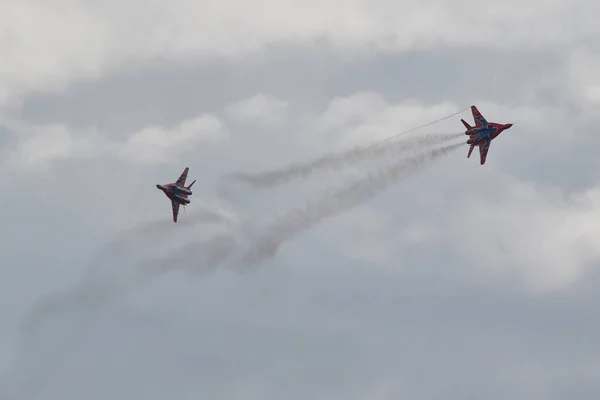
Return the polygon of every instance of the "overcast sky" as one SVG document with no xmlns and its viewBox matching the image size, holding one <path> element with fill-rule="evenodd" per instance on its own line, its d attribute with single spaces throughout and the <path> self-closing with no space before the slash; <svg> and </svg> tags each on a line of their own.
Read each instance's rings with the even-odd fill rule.
<svg viewBox="0 0 600 400">
<path fill-rule="evenodd" d="M 484 3 L 472 0 L 255 0 L 158 0 L 154 1 L 4 0 L 0 4 L 0 202 L 2 274 L 0 288 L 0 398 L 10 400 L 198 399 L 491 400 L 599 399 L 600 393 L 600 162 L 598 158 L 600 111 L 600 2 L 588 0 L 508 0 Z M 485 167 L 480 166 L 477 152 L 468 160 L 466 144 L 379 192 L 375 181 L 394 160 L 389 155 L 338 171 L 324 171 L 266 190 L 224 180 L 226 174 L 260 172 L 376 141 L 468 108 L 474 103 L 489 121 L 515 124 L 491 144 Z M 190 204 L 173 225 L 169 201 L 154 184 L 174 182 L 186 166 L 190 168 L 188 182 L 197 179 Z M 460 119 L 473 121 L 469 110 L 411 135 L 464 132 Z M 370 185 L 348 187 L 373 172 Z"/>
</svg>

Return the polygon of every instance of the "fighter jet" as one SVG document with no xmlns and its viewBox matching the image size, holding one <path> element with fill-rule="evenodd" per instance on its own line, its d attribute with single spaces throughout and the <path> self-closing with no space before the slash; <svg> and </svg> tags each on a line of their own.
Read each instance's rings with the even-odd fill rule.
<svg viewBox="0 0 600 400">
<path fill-rule="evenodd" d="M 466 143 L 471 145 L 468 152 L 468 158 L 469 158 L 475 145 L 479 145 L 480 157 L 480 163 L 481 165 L 485 164 L 488 151 L 492 140 L 496 138 L 501 132 L 512 127 L 513 124 L 502 124 L 489 122 L 485 119 L 474 105 L 470 106 L 475 123 L 475 127 L 471 127 L 464 119 L 460 120 L 467 129 L 465 134 L 471 137 Z"/>
<path fill-rule="evenodd" d="M 183 205 L 187 216 L 187 212 L 185 208 L 187 204 L 190 204 L 188 197 L 192 195 L 192 191 L 190 189 L 196 181 L 195 179 L 189 186 L 185 187 L 185 183 L 189 169 L 190 168 L 186 167 L 176 182 L 162 185 L 157 183 L 156 187 L 164 192 L 167 197 L 171 200 L 172 207 L 173 221 L 177 222 L 180 205 Z"/>
</svg>

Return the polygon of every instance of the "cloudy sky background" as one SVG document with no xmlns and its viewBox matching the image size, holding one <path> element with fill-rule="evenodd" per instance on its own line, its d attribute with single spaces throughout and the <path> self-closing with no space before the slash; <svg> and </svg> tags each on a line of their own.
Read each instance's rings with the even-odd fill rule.
<svg viewBox="0 0 600 400">
<path fill-rule="evenodd" d="M 597 399 L 600 394 L 600 320 L 595 309 L 600 300 L 600 163 L 597 156 L 600 92 L 599 3 L 587 0 L 569 1 L 514 0 L 485 4 L 469 0 L 289 1 L 170 1 L 4 0 L 0 5 L 0 161 L 2 279 L 0 283 L 0 366 L 4 372 L 2 399 L 64 399 L 306 399 Z M 491 146 L 485 167 L 480 167 L 477 155 L 466 160 L 466 145 L 369 201 L 314 226 L 285 243 L 273 257 L 250 266 L 228 260 L 211 269 L 223 254 L 242 255 L 276 218 L 364 177 L 368 164 L 263 191 L 223 184 L 221 176 L 235 171 L 259 171 L 378 140 L 464 109 L 474 103 L 488 120 L 515 124 Z M 196 182 L 188 214 L 172 225 L 168 200 L 153 185 L 174 181 L 186 165 Z M 426 129 L 430 132 L 460 132 L 465 113 Z"/>
</svg>

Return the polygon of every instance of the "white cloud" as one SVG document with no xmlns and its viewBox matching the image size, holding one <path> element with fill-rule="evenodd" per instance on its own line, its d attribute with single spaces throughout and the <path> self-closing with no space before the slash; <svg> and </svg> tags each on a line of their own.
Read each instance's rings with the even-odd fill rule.
<svg viewBox="0 0 600 400">
<path fill-rule="evenodd" d="M 224 138 L 225 130 L 219 119 L 211 115 L 203 115 L 199 117 L 184 121 L 172 129 L 161 127 L 148 127 L 132 135 L 118 151 L 124 159 L 136 162 L 148 163 L 163 162 L 171 162 L 173 158 L 195 149 L 201 143 L 213 143 Z"/>
<path fill-rule="evenodd" d="M 448 116 L 460 110 L 457 106 L 447 102 L 434 105 L 424 104 L 415 100 L 392 104 L 385 100 L 380 94 L 371 92 L 361 92 L 344 97 L 337 98 L 331 101 L 324 113 L 318 118 L 313 129 L 313 140 L 317 143 L 323 140 L 328 140 L 327 148 L 343 148 L 382 140 L 405 131 Z M 446 128 L 444 132 L 461 132 L 463 125 L 457 125 L 453 120 L 454 127 Z M 440 130 L 439 123 L 435 128 Z"/>
<path fill-rule="evenodd" d="M 76 132 L 65 126 L 57 125 L 30 125 L 21 121 L 4 122 L 6 126 L 22 140 L 11 157 L 20 157 L 23 162 L 36 163 L 63 158 L 99 156 L 103 154 L 113 154 L 133 163 L 151 163 L 170 162 L 186 152 L 194 150 L 198 144 L 217 143 L 227 137 L 228 133 L 224 125 L 215 115 L 206 114 L 182 122 L 175 127 L 148 126 L 132 134 L 124 141 L 111 141 L 101 136 L 101 132 L 89 130 Z M 307 123 L 302 142 L 308 143 L 320 153 L 325 149 L 332 150 L 367 143 L 386 138 L 405 129 L 444 117 L 459 109 L 448 102 L 430 106 L 413 101 L 390 104 L 379 93 L 361 92 L 346 97 L 334 99 L 323 113 Z M 285 121 L 288 102 L 260 93 L 250 98 L 225 107 L 225 114 L 239 121 L 253 120 L 268 123 Z M 51 146 L 43 145 L 52 142 Z"/>
<path fill-rule="evenodd" d="M 285 112 L 288 106 L 288 102 L 267 94 L 259 93 L 253 97 L 237 102 L 226 107 L 225 112 L 228 117 L 239 122 L 259 122 L 268 124 L 281 122 L 285 117 Z"/>
<path fill-rule="evenodd" d="M 50 1 L 24 0 L 5 0 L 0 3 L 0 23 L 3 33 L 0 37 L 0 52 L 4 61 L 0 65 L 0 103 L 11 100 L 14 96 L 31 91 L 40 91 L 52 89 L 60 89 L 64 83 L 82 76 L 93 77 L 102 73 L 114 54 L 114 46 L 110 22 L 87 9 L 77 0 L 56 0 Z"/>
<path fill-rule="evenodd" d="M 361 260 L 371 267 L 402 268 L 406 251 L 415 248 L 429 248 L 434 252 L 451 250 L 456 258 L 447 260 L 450 265 L 456 265 L 456 260 L 464 261 L 462 269 L 491 280 L 495 276 L 510 277 L 532 293 L 548 293 L 572 289 L 600 265 L 600 186 L 569 194 L 557 187 L 544 187 L 497 174 L 488 169 L 482 177 L 470 175 L 468 180 L 473 186 L 447 196 L 437 184 L 430 190 L 422 186 L 409 192 L 410 196 L 402 197 L 401 204 L 402 212 L 389 208 L 373 208 L 369 204 L 347 213 L 330 228 L 319 229 L 319 237 L 346 257 Z M 367 213 L 374 213 L 370 218 L 362 218 Z M 394 218 L 397 223 L 382 222 Z M 488 181 L 484 187 L 481 181 Z"/>
<path fill-rule="evenodd" d="M 83 132 L 73 132 L 63 125 L 45 125 L 43 126 L 21 126 L 18 136 L 19 140 L 18 147 L 9 153 L 5 164 L 14 168 L 32 168 L 43 167 L 50 162 L 74 158 L 88 158 L 101 155 L 104 149 L 102 139 L 94 132 L 89 131 Z"/>
<path fill-rule="evenodd" d="M 335 98 L 330 102 L 328 107 L 321 116 L 319 122 L 319 127 L 322 131 L 337 129 L 344 127 L 357 122 L 362 122 L 368 119 L 372 119 L 375 114 L 380 113 L 387 109 L 389 105 L 385 99 L 379 93 L 371 92 L 360 92 L 348 96 Z"/>
<path fill-rule="evenodd" d="M 573 194 L 565 194 L 561 189 L 540 187 L 533 184 L 493 175 L 494 188 L 486 190 L 480 188 L 478 195 L 467 196 L 454 208 L 447 209 L 442 230 L 440 221 L 434 222 L 439 229 L 431 229 L 430 234 L 442 241 L 459 248 L 460 254 L 478 268 L 493 269 L 502 274 L 512 274 L 522 279 L 529 288 L 535 291 L 550 291 L 567 289 L 584 277 L 587 270 L 600 260 L 600 248 L 597 244 L 600 240 L 600 187 Z"/>
<path fill-rule="evenodd" d="M 600 104 L 600 54 L 591 51 L 585 48 L 577 48 L 572 53 L 569 63 L 569 77 L 575 92 L 578 97 L 589 105 L 595 108 Z"/>
<path fill-rule="evenodd" d="M 214 0 L 161 0 L 150 3 L 133 0 L 126 4 L 115 0 L 100 2 L 81 0 L 5 0 L 0 5 L 0 23 L 4 32 L 0 45 L 3 62 L 0 68 L 0 100 L 8 101 L 27 92 L 61 88 L 64 84 L 81 77 L 96 77 L 109 69 L 154 58 L 179 58 L 205 56 L 239 57 L 277 43 L 304 43 L 322 39 L 341 49 L 369 53 L 373 51 L 400 51 L 446 44 L 515 48 L 571 46 L 598 36 L 600 30 L 593 16 L 600 6 L 595 2 L 583 0 L 572 2 L 538 0 L 497 2 L 482 7 L 480 2 L 473 0 L 423 2 L 415 0 L 381 0 L 376 2 L 361 0 L 310 0 L 301 2 L 289 0 L 263 0 L 256 2 L 236 0 L 225 3 Z"/>
<path fill-rule="evenodd" d="M 150 126 L 134 133 L 126 141 L 110 141 L 95 130 L 77 131 L 62 125 L 31 125 L 21 122 L 9 124 L 18 138 L 17 147 L 9 152 L 6 162 L 7 166 L 17 168 L 34 168 L 46 166 L 50 162 L 69 159 L 99 157 L 109 155 L 118 157 L 124 161 L 132 163 L 166 163 L 175 161 L 177 157 L 196 150 L 200 144 L 216 143 L 226 137 L 226 132 L 220 120 L 213 115 L 201 115 L 201 116 L 186 120 L 173 127 Z"/>
</svg>

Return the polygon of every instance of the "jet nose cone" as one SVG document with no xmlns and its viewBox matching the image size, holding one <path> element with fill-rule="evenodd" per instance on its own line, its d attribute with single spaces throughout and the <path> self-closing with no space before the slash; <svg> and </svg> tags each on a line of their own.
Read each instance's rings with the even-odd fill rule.
<svg viewBox="0 0 600 400">
<path fill-rule="evenodd" d="M 156 184 L 156 187 L 159 189 L 161 189 L 161 185 L 160 184 Z"/>
<path fill-rule="evenodd" d="M 514 125 L 511 123 L 510 124 L 506 124 L 505 126 L 507 130 L 508 129 L 512 127 Z"/>
</svg>

